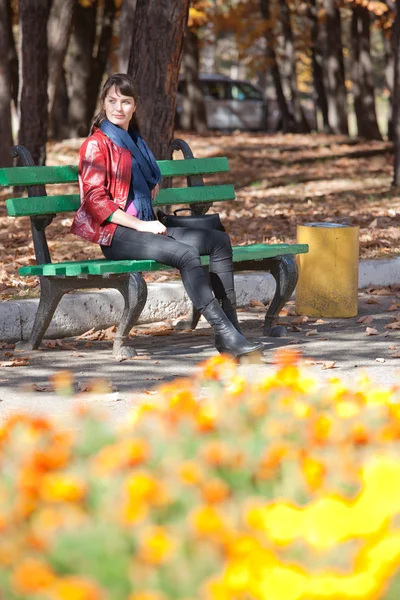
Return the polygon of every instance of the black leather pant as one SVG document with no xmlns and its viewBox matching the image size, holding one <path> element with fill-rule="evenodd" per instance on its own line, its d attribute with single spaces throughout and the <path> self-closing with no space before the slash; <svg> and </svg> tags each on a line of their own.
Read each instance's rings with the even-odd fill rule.
<svg viewBox="0 0 400 600">
<path fill-rule="evenodd" d="M 151 259 L 170 266 L 179 269 L 185 289 L 194 306 L 200 311 L 204 310 L 214 298 L 221 299 L 234 290 L 232 258 L 232 249 L 229 237 L 225 232 L 211 229 L 198 229 L 182 227 L 172 228 L 167 228 L 167 236 L 139 231 L 118 225 L 114 234 L 111 245 L 101 247 L 105 257 L 110 260 Z M 209 279 L 200 261 L 200 255 L 210 255 Z"/>
</svg>

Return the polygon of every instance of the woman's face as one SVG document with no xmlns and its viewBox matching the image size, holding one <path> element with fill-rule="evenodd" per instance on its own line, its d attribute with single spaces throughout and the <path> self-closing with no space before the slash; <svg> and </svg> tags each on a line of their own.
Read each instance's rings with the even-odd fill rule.
<svg viewBox="0 0 400 600">
<path fill-rule="evenodd" d="M 104 101 L 104 109 L 108 120 L 115 125 L 119 126 L 127 131 L 132 117 L 136 109 L 136 104 L 134 98 L 131 96 L 123 96 L 114 84 L 109 90 Z"/>
</svg>

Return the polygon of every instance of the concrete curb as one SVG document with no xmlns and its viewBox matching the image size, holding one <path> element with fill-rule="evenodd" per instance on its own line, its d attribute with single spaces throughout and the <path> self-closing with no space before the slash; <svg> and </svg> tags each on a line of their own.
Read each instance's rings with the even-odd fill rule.
<svg viewBox="0 0 400 600">
<path fill-rule="evenodd" d="M 107 328 L 118 322 L 123 308 L 123 297 L 115 290 L 103 290 L 82 293 L 66 294 L 60 302 L 46 335 L 47 338 L 58 338 L 78 335 L 92 328 Z M 177 318 L 190 312 L 190 302 L 180 281 L 148 284 L 148 300 L 138 323 L 142 323 Z M 11 342 L 28 339 L 38 304 L 38 299 L 0 301 L 0 340 Z M 275 289 L 274 278 L 268 273 L 244 273 L 235 275 L 235 284 L 239 308 L 249 306 L 252 299 L 265 303 L 272 299 Z M 375 285 L 390 285 L 400 282 L 400 258 L 385 260 L 360 260 L 359 271 L 359 289 Z"/>
</svg>

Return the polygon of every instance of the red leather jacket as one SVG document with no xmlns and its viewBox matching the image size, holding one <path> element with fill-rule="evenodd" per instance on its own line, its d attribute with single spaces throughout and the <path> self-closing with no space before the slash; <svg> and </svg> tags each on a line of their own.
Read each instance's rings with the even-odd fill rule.
<svg viewBox="0 0 400 600">
<path fill-rule="evenodd" d="M 124 210 L 128 198 L 132 169 L 132 159 L 130 151 L 116 145 L 99 129 L 95 129 L 94 133 L 86 139 L 79 151 L 79 184 L 81 200 L 81 205 L 76 214 L 71 228 L 71 232 L 87 240 L 106 246 L 110 246 L 117 224 L 106 221 L 109 216 L 119 208 Z"/>
</svg>

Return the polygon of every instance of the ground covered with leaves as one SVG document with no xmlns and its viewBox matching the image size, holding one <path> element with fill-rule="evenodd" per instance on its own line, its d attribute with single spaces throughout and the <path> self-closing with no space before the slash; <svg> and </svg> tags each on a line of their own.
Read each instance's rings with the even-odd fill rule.
<svg viewBox="0 0 400 600">
<path fill-rule="evenodd" d="M 231 172 L 212 179 L 220 183 L 232 182 L 235 186 L 237 197 L 236 201 L 215 204 L 210 212 L 219 212 L 234 244 L 296 242 L 296 225 L 311 222 L 345 222 L 360 227 L 360 258 L 385 258 L 399 254 L 400 222 L 400 190 L 392 189 L 393 157 L 390 144 L 386 142 L 365 142 L 340 136 L 312 135 L 269 135 L 258 133 L 209 134 L 203 137 L 178 132 L 176 137 L 182 137 L 188 141 L 197 157 L 214 156 L 228 156 Z M 17 267 L 35 262 L 28 217 L 15 219 L 7 217 L 4 200 L 16 195 L 11 188 L 0 191 L 0 299 L 29 296 L 37 293 L 39 281 L 35 278 L 20 278 L 17 273 Z M 103 257 L 99 248 L 70 234 L 71 215 L 66 214 L 58 216 L 46 231 L 53 262 Z M 75 139 L 49 144 L 47 165 L 76 165 L 78 151 L 83 139 Z M 53 186 L 51 192 L 76 193 L 76 186 Z M 170 278 L 164 273 L 146 275 L 148 281 Z"/>
</svg>

